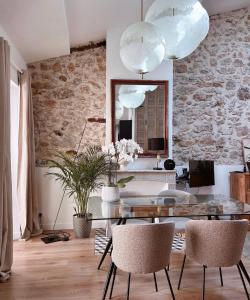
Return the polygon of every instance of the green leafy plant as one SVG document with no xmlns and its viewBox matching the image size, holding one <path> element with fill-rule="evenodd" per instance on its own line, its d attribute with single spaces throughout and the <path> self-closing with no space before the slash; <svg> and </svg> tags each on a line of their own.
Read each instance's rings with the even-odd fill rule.
<svg viewBox="0 0 250 300">
<path fill-rule="evenodd" d="M 124 188 L 126 187 L 126 183 L 127 183 L 134 179 L 134 176 L 129 176 L 125 178 L 121 178 L 119 181 L 118 179 L 115 185 L 116 186 L 120 188 Z"/>
<path fill-rule="evenodd" d="M 103 182 L 105 175 L 108 175 L 108 165 L 105 154 L 101 152 L 98 147 L 89 146 L 84 152 L 77 155 L 72 155 L 59 152 L 55 153 L 55 159 L 48 161 L 50 171 L 46 175 L 51 175 L 61 182 L 64 190 L 71 197 L 73 197 L 75 205 L 74 210 L 78 216 L 85 216 L 87 212 L 88 202 L 91 193 L 103 186 Z"/>
</svg>

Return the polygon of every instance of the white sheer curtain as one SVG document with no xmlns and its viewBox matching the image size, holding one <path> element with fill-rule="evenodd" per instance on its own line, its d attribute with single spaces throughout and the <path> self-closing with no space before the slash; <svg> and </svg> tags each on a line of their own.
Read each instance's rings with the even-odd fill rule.
<svg viewBox="0 0 250 300">
<path fill-rule="evenodd" d="M 35 156 L 34 135 L 33 110 L 31 88 L 29 72 L 24 70 L 24 73 L 20 75 L 20 102 L 19 125 L 19 140 L 18 149 L 19 153 L 18 160 L 18 167 L 17 190 L 18 201 L 20 212 L 20 218 L 22 238 L 26 240 L 35 235 L 40 235 L 42 231 L 39 224 L 38 207 L 38 198 L 36 177 L 35 168 Z"/>
</svg>

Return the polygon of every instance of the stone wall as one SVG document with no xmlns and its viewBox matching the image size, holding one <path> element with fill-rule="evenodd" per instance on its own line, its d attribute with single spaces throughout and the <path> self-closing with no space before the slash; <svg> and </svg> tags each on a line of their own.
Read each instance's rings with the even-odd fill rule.
<svg viewBox="0 0 250 300">
<path fill-rule="evenodd" d="M 212 159 L 218 164 L 242 164 L 242 148 L 241 141 L 244 136 L 250 135 L 250 8 L 247 8 L 211 17 L 210 30 L 208 37 L 193 54 L 185 59 L 175 62 L 174 92 L 173 149 L 173 156 L 178 165 L 184 163 L 191 159 Z"/>
<path fill-rule="evenodd" d="M 30 64 L 29 68 L 32 80 L 32 88 L 34 111 L 36 158 L 37 165 L 42 165 L 46 164 L 46 160 L 52 157 L 55 151 L 61 151 L 76 150 L 84 124 L 86 119 L 94 117 L 104 118 L 105 112 L 106 72 L 106 50 L 104 46 L 79 52 L 74 52 L 70 55 L 51 59 Z M 101 123 L 88 123 L 86 129 L 82 143 L 82 147 L 87 144 L 92 144 L 99 145 L 104 144 L 105 136 L 105 124 Z"/>
</svg>

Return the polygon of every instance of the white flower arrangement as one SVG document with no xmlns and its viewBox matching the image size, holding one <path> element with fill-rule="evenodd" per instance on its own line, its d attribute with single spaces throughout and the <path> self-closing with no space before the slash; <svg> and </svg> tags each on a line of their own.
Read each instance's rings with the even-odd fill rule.
<svg viewBox="0 0 250 300">
<path fill-rule="evenodd" d="M 119 141 L 117 141 L 106 146 L 102 146 L 102 152 L 106 154 L 109 161 L 110 169 L 109 167 L 108 184 L 110 186 L 117 186 L 121 180 L 122 186 L 129 181 L 133 179 L 133 175 L 127 178 L 122 179 L 119 181 L 117 181 L 117 170 L 119 169 L 119 165 L 126 163 L 132 162 L 138 158 L 138 154 L 139 154 L 143 153 L 143 149 L 136 142 L 132 140 L 123 139 Z"/>
<path fill-rule="evenodd" d="M 139 154 L 143 153 L 143 149 L 136 142 L 132 140 L 123 139 L 110 144 L 102 147 L 102 151 L 108 155 L 112 157 L 113 161 L 118 163 L 123 162 L 131 162 L 137 159 Z"/>
</svg>

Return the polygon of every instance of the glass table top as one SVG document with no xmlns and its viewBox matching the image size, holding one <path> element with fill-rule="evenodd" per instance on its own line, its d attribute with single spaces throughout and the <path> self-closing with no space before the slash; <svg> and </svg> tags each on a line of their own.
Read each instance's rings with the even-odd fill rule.
<svg viewBox="0 0 250 300">
<path fill-rule="evenodd" d="M 126 197 L 122 197 L 119 201 L 110 203 L 102 201 L 101 197 L 92 197 L 89 199 L 88 212 L 93 215 L 88 217 L 89 220 L 104 220 L 126 218 L 126 219 L 139 218 L 179 217 L 196 217 L 213 216 L 250 215 L 250 205 L 241 202 L 224 195 L 198 195 L 176 197 L 162 196 L 146 196 Z"/>
</svg>

